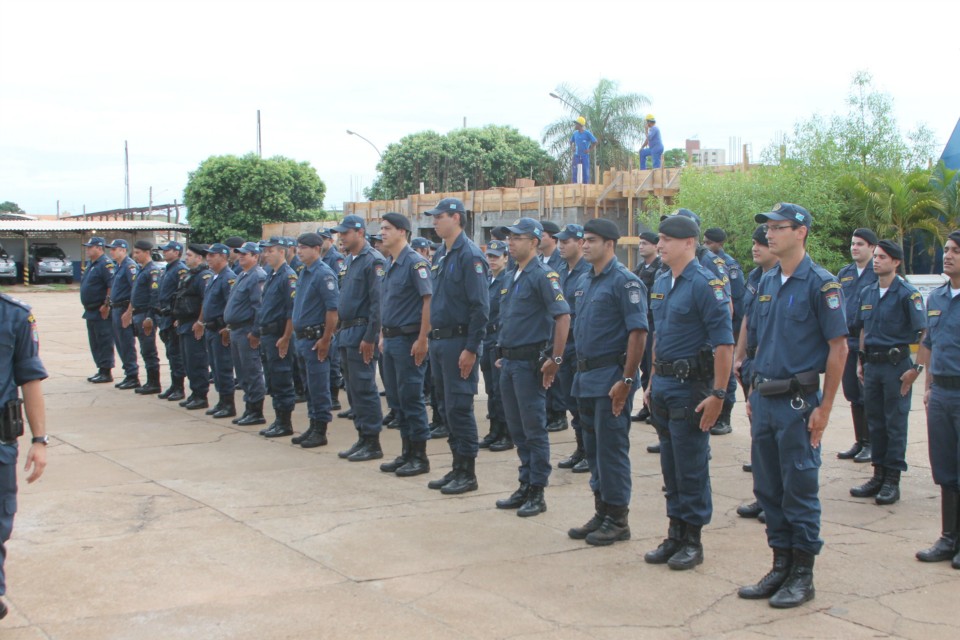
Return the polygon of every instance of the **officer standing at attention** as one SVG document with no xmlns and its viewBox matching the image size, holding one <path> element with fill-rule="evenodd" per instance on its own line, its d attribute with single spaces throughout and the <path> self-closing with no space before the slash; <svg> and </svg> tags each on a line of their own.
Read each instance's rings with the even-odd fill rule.
<svg viewBox="0 0 960 640">
<path fill-rule="evenodd" d="M 320 257 L 323 240 L 317 233 L 304 233 L 297 238 L 297 251 L 303 267 L 300 273 L 292 315 L 296 349 L 304 366 L 304 380 L 307 398 L 309 423 L 307 431 L 291 440 L 293 444 L 298 444 L 303 448 L 312 448 L 327 445 L 327 425 L 332 421 L 330 388 L 330 350 L 338 319 L 339 290 L 336 275 Z"/>
<path fill-rule="evenodd" d="M 939 562 L 952 560 L 953 569 L 960 569 L 960 229 L 950 233 L 943 249 L 943 273 L 950 280 L 930 293 L 927 299 L 927 329 L 918 354 L 918 363 L 930 363 L 925 380 L 924 401 L 927 417 L 929 452 L 933 480 L 941 489 L 942 534 L 932 547 L 918 552 L 915 557 L 924 562 Z"/>
<path fill-rule="evenodd" d="M 338 411 L 342 408 L 339 398 L 339 394 L 344 384 L 341 370 L 339 349 L 337 345 L 335 333 L 328 357 L 330 361 L 330 377 L 331 407 L 332 411 Z M 321 258 L 331 269 L 338 278 L 338 285 L 344 266 L 344 257 L 336 248 L 331 231 L 321 227 L 317 232 L 323 240 L 323 245 L 321 253 Z"/>
<path fill-rule="evenodd" d="M 769 599 L 770 607 L 793 608 L 814 598 L 813 571 L 814 559 L 823 545 L 820 535 L 819 469 L 821 462 L 821 438 L 828 422 L 846 358 L 847 344 L 841 285 L 834 276 L 811 260 L 804 249 L 813 218 L 807 210 L 795 204 L 779 203 L 769 212 L 754 216 L 757 223 L 766 223 L 769 249 L 781 261 L 761 278 L 756 301 L 756 311 L 749 321 L 756 322 L 758 348 L 753 367 L 753 390 L 746 406 L 751 423 L 754 492 L 765 515 L 768 545 L 773 549 L 773 568 L 757 584 L 740 588 L 738 596 L 748 599 Z M 825 372 L 822 394 L 818 391 L 820 374 Z"/>
<path fill-rule="evenodd" d="M 671 216 L 659 226 L 659 248 L 663 263 L 669 270 L 657 278 L 649 298 L 656 326 L 654 342 L 654 373 L 647 395 L 661 443 L 660 461 L 666 489 L 667 514 L 669 519 L 668 536 L 657 549 L 646 554 L 644 560 L 652 564 L 667 564 L 671 569 L 682 570 L 692 569 L 703 562 L 702 527 L 711 521 L 712 503 L 709 470 L 709 434 L 721 411 L 732 366 L 733 338 L 729 300 L 722 281 L 700 264 L 696 258 L 699 230 L 693 221 L 683 216 Z"/>
<path fill-rule="evenodd" d="M 171 385 L 157 397 L 170 401 L 179 401 L 185 398 L 184 389 L 185 371 L 179 337 L 174 326 L 172 311 L 174 296 L 180 282 L 189 270 L 182 259 L 183 246 L 180 242 L 170 241 L 160 248 L 166 262 L 166 268 L 160 280 L 158 299 L 158 308 L 156 323 L 159 335 L 165 346 L 165 350 L 170 369 Z"/>
<path fill-rule="evenodd" d="M 423 395 L 423 381 L 428 353 L 429 320 L 432 291 L 429 262 L 409 246 L 410 222 L 404 215 L 391 212 L 383 216 L 380 230 L 384 248 L 391 257 L 381 284 L 381 315 L 384 381 L 389 405 L 395 407 L 401 433 L 402 446 L 401 455 L 391 462 L 382 463 L 379 470 L 405 477 L 429 473 L 430 467 L 425 447 L 430 435 Z"/>
<path fill-rule="evenodd" d="M 213 274 L 205 290 L 201 314 L 194 326 L 194 330 L 202 329 L 214 384 L 219 396 L 218 403 L 204 413 L 216 418 L 236 417 L 234 390 L 235 386 L 234 368 L 230 346 L 230 336 L 224 317 L 224 313 L 232 287 L 236 280 L 236 275 L 228 265 L 231 250 L 225 244 L 215 243 L 208 248 L 205 253 L 206 261 Z"/>
<path fill-rule="evenodd" d="M 573 156 L 571 176 L 571 184 L 591 184 L 591 160 L 590 155 L 597 145 L 597 139 L 590 131 L 585 128 L 586 120 L 583 116 L 579 116 L 574 122 L 575 130 L 570 139 L 570 144 L 573 151 Z"/>
<path fill-rule="evenodd" d="M 864 399 L 867 423 L 870 432 L 873 478 L 849 491 L 855 497 L 874 497 L 878 505 L 890 505 L 900 500 L 900 474 L 907 470 L 906 455 L 908 421 L 912 395 L 912 385 L 923 369 L 923 365 L 913 365 L 910 358 L 911 345 L 919 343 L 926 324 L 926 318 L 921 292 L 897 275 L 903 256 L 902 247 L 891 240 L 880 240 L 874 251 L 873 267 L 879 281 L 862 290 L 855 325 L 860 331 L 859 349 L 861 362 L 859 374 L 864 384 Z"/>
<path fill-rule="evenodd" d="M 488 288 L 490 309 L 488 322 L 480 356 L 482 373 L 487 397 L 487 411 L 490 417 L 490 431 L 478 444 L 478 448 L 488 448 L 494 452 L 509 450 L 514 447 L 506 422 L 500 390 L 500 368 L 495 366 L 496 357 L 496 343 L 499 335 L 500 321 L 500 299 L 506 292 L 507 283 L 506 278 L 507 273 L 505 253 L 507 249 L 506 242 L 499 240 L 491 240 L 487 245 L 485 254 L 489 264 Z"/>
<path fill-rule="evenodd" d="M 837 276 L 842 287 L 845 304 L 845 310 L 848 327 L 848 354 L 842 381 L 843 394 L 850 404 L 855 435 L 855 442 L 850 448 L 837 454 L 838 459 L 851 459 L 858 463 L 872 462 L 870 436 L 864 408 L 863 384 L 859 377 L 860 328 L 854 326 L 860 303 L 860 296 L 862 291 L 878 281 L 873 269 L 873 253 L 878 241 L 876 234 L 868 228 L 857 228 L 852 235 L 850 249 L 853 262 L 841 269 Z"/>
<path fill-rule="evenodd" d="M 263 413 L 265 390 L 263 367 L 257 340 L 253 334 L 259 310 L 261 306 L 262 290 L 266 275 L 258 263 L 261 250 L 256 242 L 246 242 L 236 250 L 240 271 L 230 293 L 223 315 L 229 334 L 230 349 L 237 382 L 244 393 L 245 411 L 241 416 L 230 421 L 239 426 L 247 426 L 265 424 Z"/>
<path fill-rule="evenodd" d="M 298 350 L 295 348 L 291 351 L 293 359 L 293 375 L 295 399 L 295 403 L 302 403 L 307 401 L 306 390 L 306 373 L 304 369 L 305 365 L 301 358 Z M 297 253 L 297 242 L 295 238 L 289 237 L 281 237 L 286 255 L 286 260 L 290 267 L 299 278 L 304 266 Z"/>
<path fill-rule="evenodd" d="M 657 245 L 660 237 L 652 231 L 646 231 L 639 234 L 638 251 L 640 262 L 633 272 L 641 279 L 648 292 L 652 292 L 654 281 L 662 269 L 662 263 L 658 253 Z M 641 373 L 640 388 L 645 391 L 648 387 L 652 365 L 651 359 L 654 330 L 653 318 L 648 306 L 648 325 L 647 342 L 640 368 Z M 631 419 L 635 422 L 649 421 L 650 417 L 649 407 L 644 403 L 642 407 Z M 649 453 L 659 453 L 659 442 L 646 448 Z"/>
<path fill-rule="evenodd" d="M 133 283 L 138 265 L 127 255 L 129 246 L 126 240 L 116 238 L 106 247 L 110 248 L 111 257 L 116 266 L 113 283 L 109 293 L 114 341 L 122 363 L 125 377 L 121 382 L 114 386 L 119 389 L 134 389 L 140 386 L 139 369 L 136 352 L 134 330 L 129 319 L 124 324 L 123 315 L 129 305 Z"/>
<path fill-rule="evenodd" d="M 146 240 L 137 240 L 134 246 L 133 257 L 138 266 L 137 274 L 133 283 L 130 304 L 124 314 L 124 321 L 133 323 L 135 336 L 140 345 L 140 353 L 143 360 L 147 375 L 146 383 L 133 391 L 138 394 L 144 395 L 159 394 L 162 390 L 160 382 L 160 363 L 156 343 L 156 335 L 154 319 L 159 308 L 159 282 L 162 270 L 152 260 L 153 244 Z"/>
<path fill-rule="evenodd" d="M 424 396 L 428 399 L 433 412 L 433 416 L 429 424 L 432 439 L 449 437 L 449 433 L 444 422 L 443 413 L 435 387 L 433 383 L 429 356 L 426 361 L 426 367 L 424 377 Z M 411 240 L 411 248 L 426 259 L 428 263 L 432 263 L 433 254 L 432 243 L 425 238 L 418 237 Z M 503 433 L 506 434 L 506 426 L 503 422 Z M 506 250 L 504 242 L 502 251 Z M 511 442 L 507 448 L 512 448 Z M 499 413 L 502 415 L 502 406 Z"/>
<path fill-rule="evenodd" d="M 186 275 L 181 279 L 175 295 L 172 313 L 180 344 L 182 356 L 191 391 L 190 396 L 178 404 L 190 410 L 205 409 L 209 406 L 207 399 L 209 387 L 209 360 L 204 340 L 202 326 L 199 331 L 194 326 L 202 311 L 204 292 L 213 274 L 205 262 L 204 257 L 207 247 L 202 244 L 190 244 L 186 253 L 185 263 L 188 268 Z"/>
<path fill-rule="evenodd" d="M 27 483 L 33 483 L 43 475 L 47 461 L 47 445 L 45 408 L 41 382 L 48 377 L 39 355 L 39 338 L 35 319 L 28 306 L 4 294 L 0 294 L 0 344 L 5 345 L 0 351 L 0 472 L 0 502 L 5 508 L 0 511 L 0 597 L 6 594 L 4 563 L 7 552 L 5 546 L 11 535 L 16 508 L 18 439 L 24 432 L 23 416 L 24 411 L 33 437 L 26 461 Z M 4 618 L 8 611 L 6 604 L 0 599 L 0 619 Z M 22 390 L 23 399 L 21 403 L 18 387 Z"/>
<path fill-rule="evenodd" d="M 540 221 L 543 228 L 541 243 L 539 250 L 538 259 L 548 266 L 548 270 L 559 273 L 564 263 L 559 248 L 556 236 L 561 230 L 558 224 L 549 220 Z M 564 407 L 564 402 L 559 385 L 553 385 L 547 390 L 546 405 L 546 422 L 548 431 L 555 432 L 567 429 L 569 425 Z M 509 269 L 515 270 L 515 265 Z"/>
<path fill-rule="evenodd" d="M 629 453 L 630 406 L 637 386 L 637 373 L 646 343 L 647 321 L 647 292 L 639 278 L 618 261 L 615 254 L 619 231 L 615 223 L 604 219 L 590 219 L 584 226 L 583 258 L 593 267 L 580 279 L 574 294 L 577 317 L 574 330 L 578 361 L 572 392 L 578 399 L 586 453 L 591 474 L 590 487 L 595 497 L 595 514 L 586 524 L 568 531 L 569 537 L 594 545 L 605 546 L 630 538 L 628 517 L 632 486 Z"/>
<path fill-rule="evenodd" d="M 453 457 L 453 468 L 441 478 L 430 481 L 427 486 L 447 494 L 460 494 L 478 489 L 475 467 L 478 445 L 477 423 L 474 414 L 474 397 L 478 391 L 478 358 L 489 318 L 488 265 L 482 252 L 464 233 L 467 213 L 462 202 L 455 198 L 445 198 L 425 214 L 433 217 L 434 229 L 443 242 L 435 254 L 432 268 L 433 290 L 430 313 L 431 342 L 429 351 L 434 384 L 442 401 L 446 424 L 450 430 L 449 444 Z"/>
<path fill-rule="evenodd" d="M 88 339 L 92 356 L 98 369 L 97 373 L 87 378 L 89 382 L 97 384 L 113 381 L 112 370 L 115 363 L 114 356 L 114 342 L 108 300 L 114 277 L 114 263 L 104 255 L 105 240 L 100 237 L 91 237 L 85 245 L 88 264 L 81 280 L 80 299 L 84 309 L 83 317 L 86 322 Z"/>
<path fill-rule="evenodd" d="M 229 267 L 238 275 L 242 269 L 240 265 L 238 249 L 243 246 L 245 242 L 244 239 L 238 236 L 230 236 L 222 243 L 231 249 L 231 254 L 229 257 Z"/>
<path fill-rule="evenodd" d="M 382 254 L 374 249 L 366 240 L 364 219 L 355 215 L 347 215 L 333 231 L 338 233 L 345 249 L 348 253 L 341 279 L 341 291 L 337 340 L 351 409 L 358 439 L 351 447 L 338 453 L 338 457 L 357 462 L 382 458 L 383 454 L 379 439 L 383 418 L 376 381 L 378 345 L 380 339 L 381 283 L 385 273 L 385 260 Z"/>
</svg>

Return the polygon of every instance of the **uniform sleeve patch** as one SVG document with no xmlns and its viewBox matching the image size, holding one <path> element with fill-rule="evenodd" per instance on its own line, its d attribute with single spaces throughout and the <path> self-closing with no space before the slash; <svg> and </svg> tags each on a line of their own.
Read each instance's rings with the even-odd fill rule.
<svg viewBox="0 0 960 640">
<path fill-rule="evenodd" d="M 713 287 L 715 298 L 719 301 L 723 301 L 725 298 L 725 294 L 722 283 L 718 286 Z"/>
<path fill-rule="evenodd" d="M 477 274 L 482 274 L 483 272 L 483 263 L 480 261 L 475 261 L 474 264 L 474 269 Z"/>
<path fill-rule="evenodd" d="M 840 308 L 840 297 L 839 293 L 835 292 L 829 292 L 825 297 L 828 308 L 832 310 L 836 310 Z M 832 283 L 837 287 L 839 288 L 839 283 Z"/>
<path fill-rule="evenodd" d="M 232 278 L 234 279 L 227 279 L 228 285 L 232 287 L 236 281 L 236 278 Z"/>
<path fill-rule="evenodd" d="M 825 284 L 820 288 L 821 292 L 827 292 L 833 289 L 842 289 L 841 285 L 837 282 L 832 281 Z"/>
<path fill-rule="evenodd" d="M 335 284 L 333 280 L 328 280 L 327 282 L 327 286 L 328 290 L 332 290 L 331 291 L 335 289 Z"/>
<path fill-rule="evenodd" d="M 151 285 L 151 289 L 157 289 L 159 288 L 159 284 L 157 282 L 153 282 Z"/>
<path fill-rule="evenodd" d="M 382 265 L 377 265 L 375 269 L 376 276 L 380 278 L 384 277 L 385 273 L 384 268 Z"/>
<path fill-rule="evenodd" d="M 501 296 L 507 294 L 508 290 L 507 288 L 504 288 L 500 290 L 500 294 Z"/>
<path fill-rule="evenodd" d="M 628 298 L 631 304 L 639 304 L 641 300 L 641 293 L 639 288 L 631 288 L 628 292 Z"/>
<path fill-rule="evenodd" d="M 32 340 L 35 344 L 39 344 L 39 334 L 35 317 L 31 312 L 26 320 L 30 323 L 31 335 Z"/>
<path fill-rule="evenodd" d="M 919 311 L 923 311 L 923 303 L 921 295 L 919 294 L 915 294 L 916 298 L 913 298 L 913 303 L 915 310 Z"/>
<path fill-rule="evenodd" d="M 559 301 L 563 301 L 565 300 L 562 294 L 563 293 L 558 293 L 556 296 L 555 300 L 559 302 Z"/>
<path fill-rule="evenodd" d="M 203 275 L 202 279 L 205 280 L 207 280 L 211 278 L 212 276 L 213 275 L 208 273 L 204 275 Z"/>
<path fill-rule="evenodd" d="M 428 279 L 429 273 L 427 269 L 425 263 L 417 268 L 418 276 L 422 279 Z"/>
</svg>

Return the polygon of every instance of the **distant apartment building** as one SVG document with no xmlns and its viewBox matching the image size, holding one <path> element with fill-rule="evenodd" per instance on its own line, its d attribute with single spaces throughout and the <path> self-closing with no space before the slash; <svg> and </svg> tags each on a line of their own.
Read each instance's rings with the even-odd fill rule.
<svg viewBox="0 0 960 640">
<path fill-rule="evenodd" d="M 718 166 L 726 164 L 726 151 L 723 149 L 701 149 L 699 140 L 689 139 L 685 141 L 685 148 L 689 162 L 693 166 Z"/>
</svg>

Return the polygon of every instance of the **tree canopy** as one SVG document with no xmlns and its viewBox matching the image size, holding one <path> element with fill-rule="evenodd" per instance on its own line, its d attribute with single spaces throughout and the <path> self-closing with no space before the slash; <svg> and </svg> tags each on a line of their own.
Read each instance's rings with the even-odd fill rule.
<svg viewBox="0 0 960 640">
<path fill-rule="evenodd" d="M 20 214 L 25 213 L 15 202 L 9 201 L 0 202 L 0 213 L 16 213 Z"/>
</svg>

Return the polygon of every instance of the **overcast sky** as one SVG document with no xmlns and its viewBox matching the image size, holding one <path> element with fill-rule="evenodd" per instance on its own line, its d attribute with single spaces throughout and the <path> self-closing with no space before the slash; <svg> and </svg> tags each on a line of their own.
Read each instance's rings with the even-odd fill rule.
<svg viewBox="0 0 960 640">
<path fill-rule="evenodd" d="M 562 82 L 590 90 L 602 76 L 619 82 L 622 91 L 648 95 L 668 148 L 682 146 L 685 138 L 697 135 L 703 146 L 727 149 L 732 135 L 753 146 L 754 156 L 779 134 L 814 113 L 840 113 L 854 72 L 869 70 L 877 87 L 893 96 L 896 115 L 904 131 L 924 122 L 935 134 L 938 156 L 960 115 L 957 63 L 960 58 L 960 3 L 955 0 L 898 2 L 839 0 L 596 2 L 466 0 L 369 2 L 195 1 L 60 2 L 1 0 L 0 15 L 0 201 L 13 200 L 30 213 L 54 213 L 59 199 L 61 211 L 101 210 L 124 207 L 123 141 L 130 143 L 131 206 L 146 206 L 151 185 L 155 203 L 181 201 L 188 174 L 210 155 L 255 152 L 257 108 L 262 112 L 262 153 L 311 162 L 327 186 L 326 208 L 338 208 L 353 196 L 350 183 L 368 185 L 375 178 L 376 152 L 345 129 L 360 133 L 381 149 L 407 134 L 428 129 L 445 132 L 463 125 L 507 124 L 538 140 L 546 123 L 564 115 L 562 105 L 547 94 Z"/>
</svg>

